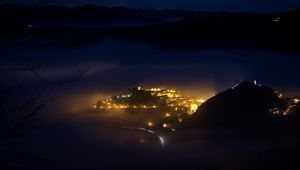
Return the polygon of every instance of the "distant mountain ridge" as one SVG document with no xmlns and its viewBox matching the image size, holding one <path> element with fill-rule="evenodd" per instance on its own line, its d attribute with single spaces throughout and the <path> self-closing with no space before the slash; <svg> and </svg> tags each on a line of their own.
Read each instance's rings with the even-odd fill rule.
<svg viewBox="0 0 300 170">
<path fill-rule="evenodd" d="M 284 13 L 274 14 L 262 14 L 215 12 L 204 12 L 173 10 L 133 9 L 122 7 L 115 7 L 111 8 L 102 6 L 88 5 L 73 8 L 54 6 L 47 6 L 41 7 L 21 5 L 3 4 L 0 7 L 0 37 L 8 38 L 13 38 L 22 37 L 30 33 L 30 37 L 46 40 L 53 39 L 50 45 L 55 45 L 60 43 L 61 39 L 68 37 L 69 47 L 86 45 L 100 41 L 105 38 L 109 38 L 124 39 L 137 42 L 151 44 L 163 48 L 182 50 L 196 50 L 208 48 L 227 48 L 250 49 L 284 51 L 299 53 L 300 25 L 300 10 L 295 10 Z"/>
<path fill-rule="evenodd" d="M 161 10 L 149 9 L 133 9 L 125 7 L 107 7 L 95 5 L 86 5 L 75 7 L 51 6 L 33 6 L 13 4 L 0 4 L 0 18 L 2 25 L 8 25 L 22 26 L 30 24 L 35 24 L 41 26 L 100 26 L 104 24 L 114 24 L 119 26 L 123 26 L 135 24 L 156 24 L 164 22 L 173 21 L 177 21 L 184 18 L 203 16 L 228 15 L 232 13 L 222 12 L 200 12 L 180 10 L 170 9 Z"/>
</svg>

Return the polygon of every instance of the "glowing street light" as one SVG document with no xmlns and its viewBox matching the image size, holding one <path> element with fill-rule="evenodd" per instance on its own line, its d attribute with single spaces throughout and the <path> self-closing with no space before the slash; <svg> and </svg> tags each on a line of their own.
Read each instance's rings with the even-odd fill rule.
<svg viewBox="0 0 300 170">
<path fill-rule="evenodd" d="M 166 117 L 171 117 L 171 114 L 170 113 L 166 113 L 165 116 Z"/>
<path fill-rule="evenodd" d="M 147 124 L 147 126 L 152 127 L 153 125 L 154 124 L 150 121 L 148 121 Z"/>
<path fill-rule="evenodd" d="M 164 123 L 163 126 L 163 128 L 168 128 L 168 124 L 166 123 Z"/>
</svg>

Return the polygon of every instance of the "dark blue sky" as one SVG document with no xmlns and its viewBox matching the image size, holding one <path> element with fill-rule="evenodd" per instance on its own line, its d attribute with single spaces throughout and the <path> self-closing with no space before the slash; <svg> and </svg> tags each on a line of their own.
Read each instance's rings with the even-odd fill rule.
<svg viewBox="0 0 300 170">
<path fill-rule="evenodd" d="M 76 5 L 87 4 L 87 3 L 94 4 L 109 6 L 126 6 L 136 8 L 173 8 L 182 9 L 203 10 L 210 10 L 217 11 L 221 10 L 228 11 L 243 11 L 270 12 L 292 10 L 290 9 L 300 8 L 300 0 L 49 0 L 50 4 L 55 4 L 72 6 Z"/>
</svg>

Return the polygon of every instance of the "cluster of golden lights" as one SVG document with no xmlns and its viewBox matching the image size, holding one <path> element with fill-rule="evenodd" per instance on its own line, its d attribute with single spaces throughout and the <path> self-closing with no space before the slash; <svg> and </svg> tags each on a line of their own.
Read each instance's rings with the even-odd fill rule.
<svg viewBox="0 0 300 170">
<path fill-rule="evenodd" d="M 189 114 L 193 114 L 198 108 L 201 104 L 205 102 L 205 100 L 203 99 L 191 99 L 182 94 L 178 91 L 173 89 L 153 88 L 150 88 L 144 89 L 141 87 L 137 87 L 137 90 L 142 91 L 142 90 L 150 92 L 152 96 L 157 96 L 159 97 L 166 96 L 166 102 L 168 107 L 174 108 L 175 112 L 180 110 L 185 111 Z M 153 105 L 138 105 L 120 104 L 114 103 L 113 99 L 109 99 L 107 100 L 101 101 L 101 103 L 100 104 L 96 104 L 95 103 L 94 108 L 99 109 L 156 109 L 160 107 L 161 106 Z M 121 94 L 123 95 L 117 96 L 118 100 L 120 98 L 129 98 L 132 96 L 129 94 L 125 94 L 127 95 Z"/>
</svg>

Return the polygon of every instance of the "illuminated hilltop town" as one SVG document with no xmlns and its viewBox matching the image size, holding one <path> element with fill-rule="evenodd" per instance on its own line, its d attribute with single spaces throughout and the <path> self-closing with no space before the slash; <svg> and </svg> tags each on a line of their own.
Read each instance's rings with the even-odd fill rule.
<svg viewBox="0 0 300 170">
<path fill-rule="evenodd" d="M 154 114 L 158 114 L 162 117 L 166 119 L 176 118 L 177 122 L 182 122 L 184 118 L 195 113 L 198 108 L 206 100 L 202 99 L 197 99 L 189 98 L 178 90 L 162 88 L 148 88 L 136 87 L 123 91 L 120 95 L 112 96 L 110 99 L 98 101 L 95 106 L 96 110 L 102 111 L 115 110 L 122 109 L 127 111 L 138 112 L 148 111 Z M 149 121 L 147 126 L 152 126 L 153 122 Z M 167 126 L 166 124 L 163 126 Z"/>
<path fill-rule="evenodd" d="M 98 101 L 95 107 L 98 109 L 155 109 L 168 108 L 177 111 L 183 111 L 189 114 L 193 114 L 198 108 L 198 106 L 202 104 L 206 100 L 202 99 L 193 99 L 189 98 L 181 93 L 180 91 L 171 89 L 157 88 L 148 88 L 144 89 L 140 87 L 124 90 L 121 95 L 113 96 L 107 100 Z"/>
</svg>

